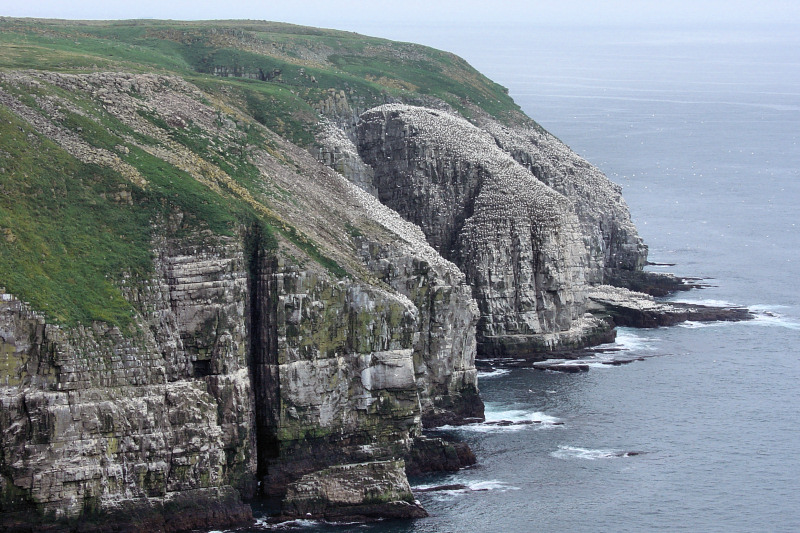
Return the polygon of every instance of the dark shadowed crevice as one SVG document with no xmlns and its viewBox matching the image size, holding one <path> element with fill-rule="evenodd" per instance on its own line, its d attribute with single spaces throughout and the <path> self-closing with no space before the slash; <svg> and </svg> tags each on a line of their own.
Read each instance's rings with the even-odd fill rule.
<svg viewBox="0 0 800 533">
<path fill-rule="evenodd" d="M 193 373 L 195 378 L 202 378 L 208 376 L 212 374 L 211 364 L 211 360 L 196 360 L 192 362 L 193 368 Z"/>
<path fill-rule="evenodd" d="M 246 249 L 248 266 L 249 314 L 248 318 L 249 334 L 249 363 L 254 401 L 257 466 L 257 477 L 260 482 L 268 473 L 268 463 L 279 455 L 279 442 L 277 437 L 279 404 L 279 384 L 277 336 L 277 288 L 276 281 L 277 259 L 264 248 L 260 226 L 254 225 L 246 236 Z M 260 486 L 259 492 L 264 492 L 264 487 Z"/>
</svg>

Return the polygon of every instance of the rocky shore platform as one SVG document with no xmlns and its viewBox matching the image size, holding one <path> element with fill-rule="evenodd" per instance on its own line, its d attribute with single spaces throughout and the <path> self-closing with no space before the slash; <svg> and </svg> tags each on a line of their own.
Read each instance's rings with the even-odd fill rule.
<svg viewBox="0 0 800 533">
<path fill-rule="evenodd" d="M 702 289 L 711 286 L 705 279 L 696 277 L 682 277 L 670 273 L 638 270 L 607 269 L 604 278 L 606 284 L 618 287 L 624 287 L 636 292 L 644 293 L 656 297 L 665 297 L 680 291 L 688 291 L 694 289 Z M 664 267 L 676 266 L 670 263 L 663 263 L 647 262 L 649 266 Z"/>
<path fill-rule="evenodd" d="M 301 518 L 308 519 L 320 519 L 330 522 L 365 522 L 387 519 L 405 519 L 427 517 L 427 513 L 414 498 L 405 473 L 405 463 L 401 459 L 335 466 L 304 476 L 289 486 L 283 504 L 283 513 L 272 520 L 281 521 Z"/>
<path fill-rule="evenodd" d="M 615 326 L 642 328 L 651 328 L 669 326 L 688 321 L 708 322 L 719 321 L 740 321 L 752 319 L 754 315 L 746 307 L 732 306 L 715 306 L 658 300 L 651 295 L 623 288 L 604 285 L 593 288 L 589 295 L 591 301 L 590 310 L 594 312 L 607 313 Z"/>
<path fill-rule="evenodd" d="M 476 464 L 476 456 L 467 444 L 439 436 L 434 433 L 415 436 L 404 458 L 336 465 L 309 473 L 289 483 L 278 506 L 279 510 L 271 514 L 265 521 L 269 524 L 279 524 L 296 520 L 319 520 L 330 523 L 362 523 L 388 519 L 403 519 L 426 517 L 427 513 L 414 498 L 407 477 L 420 477 L 431 473 L 452 472 Z M 460 423 L 482 422 L 484 417 L 463 419 Z"/>
<path fill-rule="evenodd" d="M 631 276 L 614 281 L 639 288 L 646 292 L 610 285 L 595 286 L 590 290 L 587 311 L 594 317 L 601 319 L 607 326 L 606 335 L 598 342 L 587 342 L 585 346 L 574 349 L 569 349 L 520 353 L 509 356 L 485 356 L 478 359 L 475 364 L 479 370 L 486 371 L 498 368 L 531 368 L 569 373 L 587 372 L 594 364 L 618 366 L 644 360 L 646 356 L 631 356 L 621 349 L 608 346 L 616 337 L 616 327 L 646 328 L 667 327 L 690 321 L 696 322 L 743 321 L 755 318 L 755 314 L 744 306 L 717 306 L 665 300 L 661 297 L 672 295 L 679 291 L 709 287 L 699 278 L 686 278 L 665 274 L 649 272 L 638 272 Z"/>
</svg>

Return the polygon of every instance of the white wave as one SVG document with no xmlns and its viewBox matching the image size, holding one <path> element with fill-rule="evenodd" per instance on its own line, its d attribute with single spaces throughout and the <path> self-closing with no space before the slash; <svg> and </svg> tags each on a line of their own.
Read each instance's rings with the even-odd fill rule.
<svg viewBox="0 0 800 533">
<path fill-rule="evenodd" d="M 690 329 L 697 329 L 709 327 L 717 323 L 702 322 L 692 321 L 686 321 L 676 325 L 679 327 Z"/>
<path fill-rule="evenodd" d="M 416 490 L 417 491 L 425 491 L 441 486 L 450 485 L 456 483 L 445 482 L 447 483 L 429 484 L 419 484 L 411 486 L 412 491 Z"/>
<path fill-rule="evenodd" d="M 570 446 L 559 446 L 559 449 L 549 454 L 555 458 L 564 459 L 578 459 L 587 460 L 610 459 L 630 456 L 632 452 L 625 452 L 620 450 L 608 449 L 592 449 Z M 638 455 L 636 452 L 634 455 Z"/>
<path fill-rule="evenodd" d="M 627 351 L 641 351 L 652 350 L 655 348 L 652 345 L 653 339 L 645 337 L 639 334 L 633 328 L 618 328 L 615 342 L 602 345 L 598 348 L 610 348 Z"/>
<path fill-rule="evenodd" d="M 486 433 L 518 431 L 528 428 L 548 428 L 557 427 L 564 424 L 558 418 L 538 411 L 532 411 L 517 409 L 504 409 L 496 404 L 486 403 L 485 422 L 476 423 L 459 426 L 443 426 L 439 429 L 448 430 L 458 430 L 471 432 Z"/>
<path fill-rule="evenodd" d="M 504 421 L 505 420 L 514 422 L 531 421 L 539 421 L 545 423 L 551 423 L 559 421 L 558 417 L 551 416 L 541 412 L 535 411 L 529 411 L 517 409 L 500 409 L 488 402 L 485 412 L 486 422 Z"/>
<path fill-rule="evenodd" d="M 761 313 L 757 313 L 754 319 L 744 323 L 760 326 L 777 327 L 781 327 L 794 330 L 800 330 L 800 321 L 796 318 L 783 315 L 771 312 L 763 312 Z"/>
<path fill-rule="evenodd" d="M 286 530 L 305 529 L 318 527 L 326 523 L 325 522 L 316 520 L 302 519 L 289 520 L 284 522 L 274 523 L 268 523 L 266 519 L 260 518 L 255 521 L 255 526 L 267 530 Z"/>
<path fill-rule="evenodd" d="M 723 321 L 698 322 L 694 321 L 687 321 L 674 325 L 677 327 L 688 329 L 717 328 L 724 327 L 729 327 L 744 323 L 737 321 L 727 321 L 721 320 Z"/>
<path fill-rule="evenodd" d="M 483 379 L 501 376 L 510 373 L 510 369 L 496 369 L 491 371 L 485 372 L 478 372 L 478 378 Z"/>
<path fill-rule="evenodd" d="M 467 485 L 468 489 L 472 491 L 496 491 L 505 492 L 511 490 L 520 490 L 520 488 L 497 480 L 492 480 L 488 481 L 480 481 L 469 483 Z"/>
<path fill-rule="evenodd" d="M 714 307 L 741 307 L 741 305 L 727 301 L 723 300 L 713 299 L 675 299 L 670 302 L 679 303 L 683 303 L 691 305 L 700 305 Z"/>
<path fill-rule="evenodd" d="M 462 483 L 453 482 L 443 485 L 419 485 L 412 487 L 412 490 L 424 491 L 435 500 L 444 501 L 452 500 L 456 496 L 469 494 L 475 492 L 503 492 L 519 490 L 521 488 L 496 480 L 487 480 Z M 449 486 L 455 487 L 450 489 L 438 490 L 434 490 L 438 487 Z"/>
<path fill-rule="evenodd" d="M 605 363 L 605 359 L 601 360 L 584 360 L 579 362 L 586 365 L 590 368 L 597 369 L 609 369 L 614 368 L 614 365 L 609 364 Z M 608 359 L 608 361 L 612 361 L 612 359 Z"/>
<path fill-rule="evenodd" d="M 446 487 L 450 486 L 459 488 L 454 488 L 442 490 L 439 492 L 457 492 L 476 491 L 499 490 L 519 490 L 519 487 L 515 487 L 501 481 L 496 480 L 478 481 L 463 483 L 458 483 L 457 477 L 448 482 L 436 484 L 428 484 L 414 485 L 411 490 L 426 491 L 440 487 Z"/>
</svg>

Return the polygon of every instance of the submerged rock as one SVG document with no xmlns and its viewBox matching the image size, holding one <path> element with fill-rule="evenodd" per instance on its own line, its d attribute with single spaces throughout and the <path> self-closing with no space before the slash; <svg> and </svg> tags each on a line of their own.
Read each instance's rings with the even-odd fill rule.
<svg viewBox="0 0 800 533">
<path fill-rule="evenodd" d="M 423 493 L 428 492 L 434 492 L 457 491 L 464 491 L 469 490 L 469 486 L 462 484 L 449 484 L 445 485 L 442 485 L 430 487 L 416 488 L 413 491 Z"/>
<path fill-rule="evenodd" d="M 574 373 L 587 372 L 589 369 L 589 365 L 585 363 L 575 362 L 551 361 L 545 361 L 541 362 L 537 362 L 533 363 L 533 368 L 540 370 L 547 370 L 568 373 Z"/>
</svg>

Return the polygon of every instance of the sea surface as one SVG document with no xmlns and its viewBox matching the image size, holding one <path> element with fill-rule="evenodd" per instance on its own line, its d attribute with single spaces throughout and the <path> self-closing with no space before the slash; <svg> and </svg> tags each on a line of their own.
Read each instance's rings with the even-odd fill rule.
<svg viewBox="0 0 800 533">
<path fill-rule="evenodd" d="M 442 432 L 469 443 L 479 458 L 478 466 L 450 475 L 411 480 L 416 488 L 463 483 L 465 490 L 417 493 L 431 517 L 414 521 L 335 527 L 315 522 L 286 523 L 281 528 L 308 531 L 420 532 L 635 531 L 750 532 L 800 531 L 800 212 L 800 32 L 797 28 L 751 28 L 566 29 L 514 28 L 489 31 L 479 41 L 456 28 L 391 36 L 453 50 L 504 87 L 529 115 L 620 184 L 653 262 L 675 264 L 658 269 L 704 278 L 712 287 L 675 295 L 676 300 L 747 305 L 758 317 L 751 322 L 697 324 L 647 330 L 621 329 L 609 357 L 636 355 L 645 359 L 621 366 L 592 364 L 589 373 L 567 374 L 524 369 L 486 368 L 479 381 L 489 420 L 534 421 L 538 423 L 502 427 L 480 424 Z"/>
</svg>

